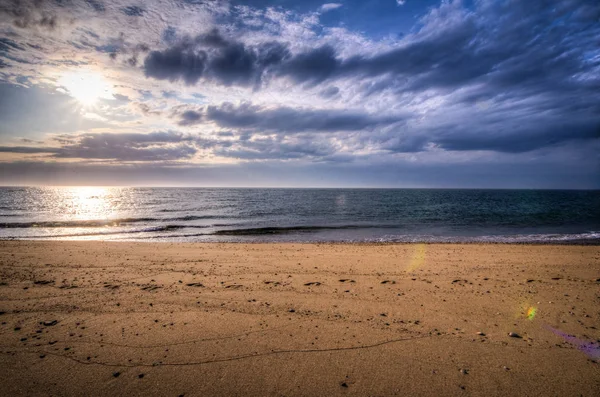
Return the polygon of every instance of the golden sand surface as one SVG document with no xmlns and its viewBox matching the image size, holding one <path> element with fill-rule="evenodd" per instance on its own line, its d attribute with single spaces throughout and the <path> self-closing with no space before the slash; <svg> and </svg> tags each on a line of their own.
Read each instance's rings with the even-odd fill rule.
<svg viewBox="0 0 600 397">
<path fill-rule="evenodd" d="M 0 394 L 5 396 L 28 395 L 82 396 L 238 396 L 419 395 L 452 396 L 600 396 L 600 250 L 599 246 L 403 244 L 205 244 L 0 241 Z"/>
</svg>

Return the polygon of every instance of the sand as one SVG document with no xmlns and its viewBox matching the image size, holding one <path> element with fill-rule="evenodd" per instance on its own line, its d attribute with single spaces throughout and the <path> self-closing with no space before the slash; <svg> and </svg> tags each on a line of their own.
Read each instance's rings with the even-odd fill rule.
<svg viewBox="0 0 600 397">
<path fill-rule="evenodd" d="M 591 396 L 600 394 L 600 374 L 598 342 L 600 331 L 600 250 L 598 246 L 463 245 L 235 244 L 105 243 L 100 242 L 0 242 L 0 390 L 2 395 L 210 396 L 231 395 L 356 395 Z"/>
</svg>

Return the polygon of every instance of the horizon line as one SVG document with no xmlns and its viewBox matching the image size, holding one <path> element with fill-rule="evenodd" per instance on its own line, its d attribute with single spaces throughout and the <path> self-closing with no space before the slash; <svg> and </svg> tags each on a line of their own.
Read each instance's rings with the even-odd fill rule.
<svg viewBox="0 0 600 397">
<path fill-rule="evenodd" d="M 567 188 L 535 187 L 530 188 L 520 187 L 398 187 L 364 186 L 360 187 L 354 186 L 319 187 L 320 186 L 205 186 L 183 185 L 84 185 L 0 185 L 0 188 L 143 188 L 166 189 L 275 189 L 300 190 L 304 189 L 323 190 L 537 190 L 560 191 L 599 191 L 600 187 L 596 188 Z"/>
</svg>

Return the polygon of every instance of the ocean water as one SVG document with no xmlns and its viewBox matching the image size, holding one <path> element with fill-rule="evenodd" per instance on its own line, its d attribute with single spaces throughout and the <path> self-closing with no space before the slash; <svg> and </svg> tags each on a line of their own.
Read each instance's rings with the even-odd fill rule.
<svg viewBox="0 0 600 397">
<path fill-rule="evenodd" d="M 600 191 L 484 190 L 424 189 L 237 189 L 207 188 L 97 188 L 0 187 L 0 239 L 23 239 L 104 240 L 210 242 L 332 241 L 353 242 L 492 242 L 577 243 L 600 244 Z"/>
</svg>

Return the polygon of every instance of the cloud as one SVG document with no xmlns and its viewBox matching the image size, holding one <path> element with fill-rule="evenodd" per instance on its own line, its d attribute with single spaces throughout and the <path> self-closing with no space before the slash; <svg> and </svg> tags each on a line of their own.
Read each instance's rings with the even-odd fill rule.
<svg viewBox="0 0 600 397">
<path fill-rule="evenodd" d="M 175 111 L 173 115 L 178 121 L 178 125 L 193 125 L 202 122 L 212 122 L 220 127 L 283 134 L 287 133 L 318 132 L 360 131 L 401 122 L 405 120 L 405 116 L 401 115 L 392 116 L 382 115 L 372 115 L 357 111 L 352 111 L 329 109 L 302 109 L 286 107 L 267 108 L 247 103 L 236 105 L 229 103 L 224 103 L 218 106 L 212 105 L 206 106 L 195 110 Z"/>
<path fill-rule="evenodd" d="M 217 148 L 214 153 L 219 156 L 244 160 L 280 160 L 303 159 L 319 159 L 335 153 L 335 148 L 329 142 L 313 140 L 310 136 L 298 137 L 265 137 L 241 142 L 240 144 L 230 147 Z"/>
<path fill-rule="evenodd" d="M 122 8 L 123 13 L 129 16 L 139 17 L 143 16 L 143 15 L 145 11 L 144 9 L 138 6 L 127 6 Z"/>
<path fill-rule="evenodd" d="M 318 83 L 323 81 L 338 74 L 341 66 L 341 61 L 337 58 L 335 49 L 330 45 L 325 45 L 296 55 L 288 61 L 281 65 L 278 71 L 279 75 L 288 76 L 299 82 L 311 82 Z"/>
<path fill-rule="evenodd" d="M 161 80 L 168 80 L 172 81 L 183 80 L 186 84 L 191 85 L 195 84 L 200 78 L 204 71 L 207 56 L 205 52 L 195 52 L 185 46 L 181 45 L 162 51 L 152 51 L 146 58 L 144 62 L 144 69 L 146 77 L 152 77 Z"/>
<path fill-rule="evenodd" d="M 184 126 L 194 125 L 200 123 L 202 120 L 202 114 L 198 112 L 192 110 L 188 110 L 183 112 L 180 114 L 180 119 L 178 123 L 179 125 Z"/>
<path fill-rule="evenodd" d="M 174 81 L 182 80 L 188 85 L 194 85 L 203 77 L 208 80 L 214 81 L 225 86 L 236 85 L 246 86 L 251 85 L 259 85 L 263 74 L 267 68 L 280 63 L 290 55 L 286 45 L 276 42 L 267 42 L 256 45 L 249 46 L 237 41 L 224 38 L 217 30 L 212 30 L 207 33 L 200 35 L 195 38 L 186 37 L 180 40 L 177 44 L 162 51 L 151 51 L 144 61 L 145 76 L 158 79 Z"/>
<path fill-rule="evenodd" d="M 49 147 L 40 147 L 18 146 L 0 146 L 0 153 L 15 153 L 26 154 L 49 153 L 54 153 L 57 149 Z"/>
<path fill-rule="evenodd" d="M 399 6 L 403 6 L 406 2 L 406 0 L 396 0 L 397 5 Z"/>
<path fill-rule="evenodd" d="M 556 146 L 571 141 L 580 141 L 600 139 L 600 120 L 596 120 L 595 123 L 587 123 L 579 121 L 567 123 L 561 122 L 539 128 L 532 126 L 523 126 L 507 133 L 503 132 L 499 133 L 493 130 L 486 129 L 482 131 L 465 133 L 461 130 L 447 134 L 443 134 L 432 139 L 433 143 L 446 150 L 463 151 L 483 150 L 510 153 L 523 153 L 551 146 Z"/>
<path fill-rule="evenodd" d="M 40 6 L 42 2 L 38 0 L 4 0 L 2 6 L 0 6 L 0 15 L 3 15 L 11 19 L 13 25 L 21 29 L 38 28 L 42 28 L 52 30 L 58 26 L 59 22 L 58 16 L 52 11 L 44 9 Z"/>
<path fill-rule="evenodd" d="M 327 80 L 389 78 L 378 90 L 391 90 L 398 94 L 435 89 L 455 89 L 466 85 L 484 84 L 492 90 L 566 88 L 580 86 L 596 86 L 600 83 L 597 78 L 578 80 L 572 77 L 598 67 L 597 62 L 585 62 L 595 50 L 592 38 L 598 28 L 589 28 L 588 19 L 581 16 L 600 13 L 600 6 L 586 5 L 579 1 L 563 1 L 560 7 L 547 7 L 540 2 L 479 2 L 476 12 L 469 12 L 456 0 L 432 9 L 422 20 L 423 28 L 408 36 L 392 48 L 374 53 L 357 53 L 344 55 L 331 43 L 292 52 L 288 44 L 272 41 L 249 45 L 223 37 L 216 29 L 194 39 L 188 38 L 165 50 L 152 52 L 145 61 L 146 76 L 160 79 L 181 80 L 190 85 L 196 84 L 202 76 L 221 85 L 260 86 L 262 77 L 287 77 L 298 83 L 309 83 L 309 87 Z M 555 20 L 564 20 L 560 25 Z"/>
<path fill-rule="evenodd" d="M 325 3 L 320 7 L 320 11 L 325 12 L 326 12 L 337 9 L 343 6 L 343 4 L 339 3 Z"/>
<path fill-rule="evenodd" d="M 190 159 L 199 150 L 194 146 L 195 138 L 178 132 L 168 131 L 169 132 L 135 133 L 100 133 L 62 134 L 55 137 L 54 141 L 59 146 L 16 147 L 0 146 L 0 152 L 23 153 L 47 153 L 54 158 L 70 158 L 90 160 L 112 160 L 124 162 L 135 161 L 146 162 L 150 161 L 155 162 Z"/>
<path fill-rule="evenodd" d="M 341 90 L 337 87 L 335 86 L 331 86 L 324 89 L 319 92 L 319 95 L 324 98 L 331 98 L 337 95 L 340 91 Z"/>
</svg>

